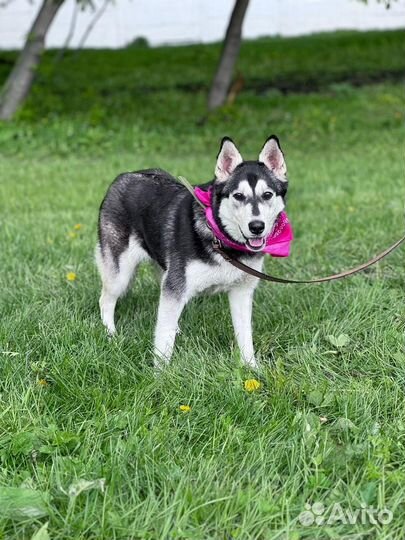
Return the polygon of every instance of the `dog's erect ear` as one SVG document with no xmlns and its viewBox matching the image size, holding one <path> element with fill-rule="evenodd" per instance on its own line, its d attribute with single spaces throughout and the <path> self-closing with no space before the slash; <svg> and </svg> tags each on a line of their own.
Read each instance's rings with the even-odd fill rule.
<svg viewBox="0 0 405 540">
<path fill-rule="evenodd" d="M 282 150 L 281 150 L 278 138 L 274 134 L 268 138 L 263 147 L 259 156 L 259 161 L 263 162 L 276 176 L 279 180 L 283 181 L 287 181 L 286 175 L 287 169 Z"/>
<path fill-rule="evenodd" d="M 232 140 L 227 137 L 223 137 L 221 144 L 220 151 L 217 157 L 217 161 L 215 170 L 215 174 L 216 178 L 219 182 L 223 182 L 227 180 L 237 166 L 243 161 L 242 157 L 239 152 Z"/>
</svg>

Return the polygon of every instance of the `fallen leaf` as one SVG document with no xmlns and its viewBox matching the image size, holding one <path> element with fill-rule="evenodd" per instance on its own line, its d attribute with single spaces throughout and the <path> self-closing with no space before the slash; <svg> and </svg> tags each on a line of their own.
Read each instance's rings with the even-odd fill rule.
<svg viewBox="0 0 405 540">
<path fill-rule="evenodd" d="M 94 489 L 98 489 L 102 492 L 104 492 L 105 486 L 105 478 L 99 478 L 101 479 L 92 480 L 88 481 L 83 479 L 78 481 L 71 484 L 68 489 L 68 493 L 69 497 L 73 498 L 77 497 L 80 493 Z"/>
<path fill-rule="evenodd" d="M 31 538 L 31 540 L 50 540 L 50 537 L 48 531 L 48 526 L 49 522 L 46 522 L 42 527 L 35 532 Z"/>
<path fill-rule="evenodd" d="M 350 341 L 350 339 L 348 335 L 344 334 L 341 334 L 337 337 L 336 337 L 332 335 L 328 335 L 327 338 L 330 343 L 335 347 L 339 349 L 347 345 Z"/>
<path fill-rule="evenodd" d="M 25 518 L 39 518 L 47 515 L 48 512 L 46 504 L 47 496 L 39 491 L 18 487 L 0 487 L 0 516 L 6 518 L 22 519 Z"/>
</svg>

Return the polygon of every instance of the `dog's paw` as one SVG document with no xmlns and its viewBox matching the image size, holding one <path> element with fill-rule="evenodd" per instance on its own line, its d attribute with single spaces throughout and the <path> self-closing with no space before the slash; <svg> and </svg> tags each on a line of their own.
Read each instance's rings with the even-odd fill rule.
<svg viewBox="0 0 405 540">
<path fill-rule="evenodd" d="M 159 351 L 159 350 L 155 349 L 154 352 L 153 362 L 154 368 L 156 372 L 160 372 L 164 370 L 169 364 L 170 359 Z"/>
<path fill-rule="evenodd" d="M 109 327 L 105 327 L 108 340 L 112 340 L 116 334 L 116 330 L 114 326 L 114 328 Z"/>
<path fill-rule="evenodd" d="M 260 371 L 260 364 L 256 362 L 254 363 L 245 364 L 246 367 L 253 372 L 257 372 L 256 373 Z"/>
<path fill-rule="evenodd" d="M 259 364 L 255 357 L 253 356 L 254 357 L 246 358 L 242 358 L 243 363 L 246 367 L 250 369 L 255 370 L 259 369 Z"/>
</svg>

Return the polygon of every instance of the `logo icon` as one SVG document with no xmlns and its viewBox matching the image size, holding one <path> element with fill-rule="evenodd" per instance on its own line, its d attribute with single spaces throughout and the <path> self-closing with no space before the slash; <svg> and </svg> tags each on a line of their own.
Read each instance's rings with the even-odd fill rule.
<svg viewBox="0 0 405 540">
<path fill-rule="evenodd" d="M 316 502 L 312 504 L 306 503 L 305 506 L 305 511 L 303 511 L 299 514 L 298 518 L 300 522 L 303 526 L 310 526 L 314 524 L 318 525 L 322 525 L 324 522 L 324 518 L 323 513 L 324 515 L 325 509 L 324 504 L 320 502 Z"/>
</svg>

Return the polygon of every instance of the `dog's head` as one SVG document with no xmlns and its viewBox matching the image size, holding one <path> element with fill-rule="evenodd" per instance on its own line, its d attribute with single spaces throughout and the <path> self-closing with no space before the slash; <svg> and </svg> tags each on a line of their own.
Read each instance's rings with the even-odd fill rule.
<svg viewBox="0 0 405 540">
<path fill-rule="evenodd" d="M 213 189 L 213 209 L 215 218 L 227 235 L 237 242 L 244 244 L 251 250 L 259 251 L 264 247 L 267 236 L 271 233 L 277 218 L 284 208 L 288 183 L 286 175 L 287 170 L 283 154 L 277 136 L 271 136 L 265 143 L 260 153 L 258 161 L 244 161 L 233 141 L 227 137 L 223 139 L 217 159 Z"/>
</svg>

